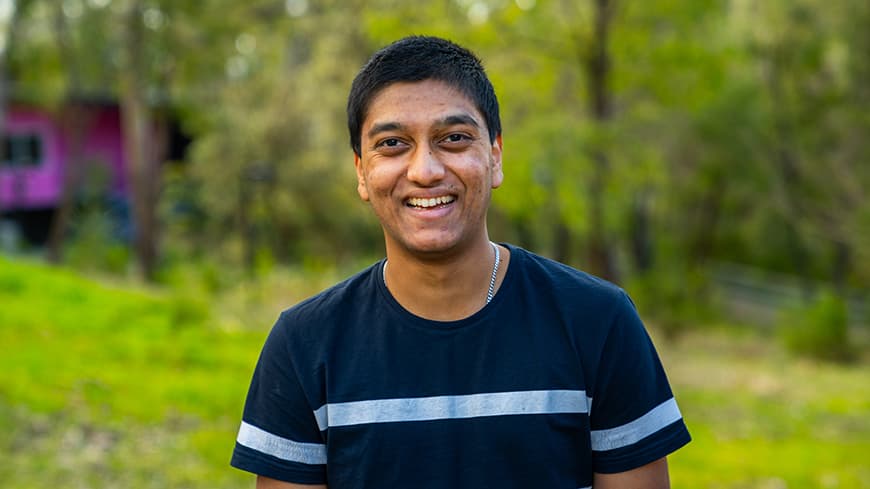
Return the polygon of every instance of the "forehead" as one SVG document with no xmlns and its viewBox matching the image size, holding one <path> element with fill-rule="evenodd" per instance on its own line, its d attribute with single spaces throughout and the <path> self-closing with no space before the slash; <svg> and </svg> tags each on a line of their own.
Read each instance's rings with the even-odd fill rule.
<svg viewBox="0 0 870 489">
<path fill-rule="evenodd" d="M 382 89 L 372 98 L 362 124 L 363 128 L 369 127 L 375 124 L 392 123 L 408 124 L 442 119 L 444 116 L 465 114 L 470 115 L 483 126 L 484 120 L 472 100 L 459 89 L 439 80 L 430 79 L 417 82 L 395 82 Z"/>
</svg>

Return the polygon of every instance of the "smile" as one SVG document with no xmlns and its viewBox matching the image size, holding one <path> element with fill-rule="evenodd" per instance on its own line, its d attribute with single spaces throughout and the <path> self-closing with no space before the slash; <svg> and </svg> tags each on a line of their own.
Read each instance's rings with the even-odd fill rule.
<svg viewBox="0 0 870 489">
<path fill-rule="evenodd" d="M 430 208 L 451 203 L 455 200 L 455 196 L 446 195 L 432 198 L 409 198 L 405 204 L 411 207 L 422 208 Z"/>
</svg>

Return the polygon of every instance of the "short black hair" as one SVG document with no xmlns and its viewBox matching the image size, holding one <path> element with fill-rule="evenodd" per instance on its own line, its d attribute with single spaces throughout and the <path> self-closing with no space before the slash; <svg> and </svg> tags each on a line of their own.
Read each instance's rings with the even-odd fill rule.
<svg viewBox="0 0 870 489">
<path fill-rule="evenodd" d="M 381 90 L 394 83 L 438 80 L 458 89 L 472 101 L 485 119 L 491 144 L 501 133 L 498 101 L 494 89 L 484 70 L 482 63 L 471 51 L 445 39 L 428 36 L 410 36 L 399 40 L 377 51 L 362 68 L 353 81 L 347 102 L 347 117 L 351 147 L 357 155 L 361 155 L 361 129 L 371 101 Z"/>
</svg>

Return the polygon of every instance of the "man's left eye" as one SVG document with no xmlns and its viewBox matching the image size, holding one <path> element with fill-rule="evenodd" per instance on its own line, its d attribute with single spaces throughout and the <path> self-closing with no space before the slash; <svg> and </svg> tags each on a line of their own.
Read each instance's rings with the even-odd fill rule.
<svg viewBox="0 0 870 489">
<path fill-rule="evenodd" d="M 461 142 L 467 139 L 467 136 L 466 136 L 462 134 L 449 134 L 444 140 L 444 141 L 449 142 Z"/>
</svg>

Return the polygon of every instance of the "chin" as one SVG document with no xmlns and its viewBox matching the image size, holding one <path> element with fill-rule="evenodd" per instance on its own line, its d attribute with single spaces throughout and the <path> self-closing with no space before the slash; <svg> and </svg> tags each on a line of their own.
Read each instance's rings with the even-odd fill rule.
<svg viewBox="0 0 870 489">
<path fill-rule="evenodd" d="M 420 253 L 437 254 L 448 252 L 455 248 L 455 244 L 451 243 L 437 242 L 436 243 L 428 242 L 427 243 L 415 244 L 410 244 L 406 247 L 411 251 L 415 251 Z"/>
<path fill-rule="evenodd" d="M 458 238 L 450 238 L 441 236 L 433 239 L 410 240 L 404 242 L 404 248 L 411 252 L 415 253 L 426 254 L 432 256 L 448 255 L 462 248 L 464 241 Z"/>
<path fill-rule="evenodd" d="M 393 246 L 411 253 L 434 254 L 439 254 L 448 252 L 456 247 L 457 241 L 442 235 L 443 236 L 434 236 L 430 237 L 420 236 L 407 237 L 403 239 L 390 239 Z"/>
</svg>

